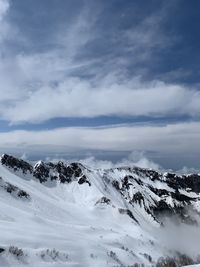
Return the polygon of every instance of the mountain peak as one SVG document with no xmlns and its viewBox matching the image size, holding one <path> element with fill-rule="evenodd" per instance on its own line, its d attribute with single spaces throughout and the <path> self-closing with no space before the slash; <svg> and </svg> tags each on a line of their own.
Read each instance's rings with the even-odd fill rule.
<svg viewBox="0 0 200 267">
<path fill-rule="evenodd" d="M 35 165 L 12 156 L 5 154 L 1 157 L 0 174 L 0 214 L 4 214 L 13 222 L 18 221 L 17 225 L 23 225 L 21 229 L 27 233 L 35 240 L 35 233 L 30 232 L 29 226 L 23 226 L 26 220 L 32 229 L 36 229 L 48 236 L 48 241 L 37 239 L 42 254 L 46 260 L 38 259 L 38 266 L 43 266 L 48 259 L 62 261 L 64 253 L 60 249 L 67 248 L 69 255 L 65 262 L 69 262 L 69 266 L 73 266 L 72 262 L 77 260 L 82 265 L 83 258 L 77 254 L 80 249 L 77 241 L 77 236 L 83 236 L 84 247 L 86 247 L 85 256 L 90 262 L 91 256 L 97 260 L 101 266 L 113 266 L 117 263 L 121 266 L 136 266 L 131 264 L 136 262 L 142 266 L 169 266 L 167 265 L 156 265 L 164 255 L 173 258 L 177 265 L 184 254 L 189 263 L 192 255 L 194 262 L 198 255 L 198 248 L 195 255 L 190 253 L 190 246 L 187 246 L 187 253 L 183 254 L 181 243 L 174 248 L 174 244 L 169 244 L 169 238 L 164 238 L 169 232 L 167 221 L 175 222 L 174 228 L 177 224 L 181 227 L 197 227 L 200 223 L 199 216 L 200 208 L 200 176 L 196 174 L 180 175 L 173 173 L 164 173 L 153 170 L 136 167 L 121 167 L 110 169 L 94 169 L 86 167 L 79 162 L 67 163 L 60 161 L 56 163 L 39 161 Z M 17 251 L 16 244 L 21 244 L 20 253 L 26 251 L 27 258 L 38 257 L 33 244 L 26 238 L 16 236 L 10 224 L 5 224 L 13 236 L 14 248 L 4 247 L 0 253 L 0 264 L 1 262 L 1 253 L 6 256 L 12 251 Z M 56 246 L 55 253 L 49 248 L 46 252 L 42 251 L 43 247 L 53 243 L 56 238 Z M 2 242 L 7 245 L 10 241 L 5 236 Z M 0 224 L 4 225 L 4 221 L 0 220 Z"/>
</svg>

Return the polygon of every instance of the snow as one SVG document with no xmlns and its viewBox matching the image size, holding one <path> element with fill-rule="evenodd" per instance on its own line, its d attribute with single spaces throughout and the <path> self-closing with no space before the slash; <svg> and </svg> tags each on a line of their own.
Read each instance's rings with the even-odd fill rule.
<svg viewBox="0 0 200 267">
<path fill-rule="evenodd" d="M 102 210 L 94 205 L 102 196 L 102 184 L 96 182 L 95 175 L 93 178 L 97 186 L 89 187 L 88 184 L 79 185 L 76 181 L 69 184 L 59 184 L 53 188 L 49 188 L 33 180 L 24 180 L 10 172 L 2 166 L 0 166 L 0 174 L 4 180 L 13 184 L 24 190 L 31 195 L 31 204 L 20 199 L 16 200 L 11 195 L 6 192 L 0 192 L 0 221 L 1 241 L 0 246 L 7 248 L 12 245 L 22 248 L 27 255 L 23 261 L 18 260 L 13 257 L 3 253 L 0 259 L 1 267 L 8 266 L 22 266 L 27 262 L 32 266 L 94 266 L 94 261 L 96 266 L 112 266 L 114 261 L 108 254 L 111 250 L 115 249 L 121 251 L 120 247 L 125 241 L 126 237 L 131 229 L 130 239 L 134 239 L 134 235 L 138 232 L 138 226 L 133 223 L 130 219 L 120 215 L 117 209 L 109 206 Z M 54 261 L 50 258 L 43 260 L 39 255 L 46 249 L 55 249 L 61 253 L 65 253 L 67 257 L 64 262 L 61 256 Z M 129 264 L 134 261 L 134 256 L 126 256 L 121 257 L 126 259 L 126 263 Z"/>
<path fill-rule="evenodd" d="M 0 164 L 0 176 L 3 178 L 4 182 L 8 182 L 27 192 L 30 196 L 30 201 L 14 197 L 4 190 L 0 190 L 0 247 L 7 249 L 0 254 L 0 267 L 17 267 L 22 266 L 41 267 L 54 266 L 52 267 L 73 266 L 87 267 L 122 266 L 130 266 L 137 262 L 148 266 L 149 262 L 144 256 L 144 254 L 150 255 L 155 263 L 158 258 L 168 253 L 166 246 L 162 239 L 162 230 L 159 224 L 155 221 L 151 215 L 147 213 L 144 207 L 136 204 L 132 207 L 111 184 L 105 182 L 105 179 L 115 179 L 119 181 L 121 177 L 130 174 L 125 170 L 121 171 L 117 170 L 111 172 L 98 170 L 89 171 L 85 170 L 92 185 L 91 187 L 86 183 L 79 185 L 76 180 L 68 184 L 61 184 L 57 181 L 55 185 L 50 187 L 31 178 L 30 174 L 25 175 L 19 172 L 12 172 Z M 151 179 L 146 179 L 143 188 L 136 183 L 130 187 L 129 198 L 140 189 L 145 198 L 148 205 L 153 204 L 153 197 L 145 186 L 145 184 L 152 184 Z M 120 214 L 119 209 L 129 209 L 139 223 L 138 224 L 126 214 Z M 104 196 L 111 200 L 111 204 L 96 204 L 99 199 Z M 10 246 L 16 247 L 23 250 L 23 255 L 16 256 Z M 156 182 L 158 188 L 168 189 L 166 184 Z"/>
</svg>

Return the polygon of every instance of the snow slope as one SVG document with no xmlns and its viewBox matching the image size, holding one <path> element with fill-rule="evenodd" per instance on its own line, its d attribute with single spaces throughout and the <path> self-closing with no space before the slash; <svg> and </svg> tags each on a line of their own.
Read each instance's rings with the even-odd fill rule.
<svg viewBox="0 0 200 267">
<path fill-rule="evenodd" d="M 168 265 L 160 265 L 164 258 L 179 261 L 179 267 L 183 263 L 191 263 L 198 260 L 200 241 L 199 226 L 200 194 L 200 175 L 179 176 L 167 173 L 163 174 L 150 170 L 134 167 L 120 168 L 105 170 L 93 170 L 79 163 L 68 164 L 61 162 L 56 164 L 40 162 L 33 166 L 29 163 L 4 154 L 1 158 L 0 172 L 0 267 L 28 266 L 35 267 L 52 266 L 56 267 L 69 266 L 91 267 L 116 266 L 133 266 L 137 263 L 144 266 L 170 266 Z"/>
</svg>

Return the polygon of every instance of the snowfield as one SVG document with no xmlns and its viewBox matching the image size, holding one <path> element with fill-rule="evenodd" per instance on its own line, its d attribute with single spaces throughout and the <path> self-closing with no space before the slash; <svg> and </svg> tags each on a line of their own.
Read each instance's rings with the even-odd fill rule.
<svg viewBox="0 0 200 267">
<path fill-rule="evenodd" d="M 66 164 L 61 162 L 57 164 L 40 162 L 33 166 L 26 162 L 4 154 L 1 159 L 0 172 L 0 267 L 16 267 L 20 266 L 43 267 L 51 266 L 58 267 L 66 266 L 87 267 L 121 266 L 125 267 L 132 266 L 182 266 L 199 262 L 200 247 L 199 218 L 200 177 L 196 175 L 179 177 L 174 174 L 161 174 L 150 170 L 134 167 L 120 168 L 105 170 L 93 170 L 79 163 Z M 169 261 L 173 259 L 177 265 L 169 265 Z"/>
</svg>

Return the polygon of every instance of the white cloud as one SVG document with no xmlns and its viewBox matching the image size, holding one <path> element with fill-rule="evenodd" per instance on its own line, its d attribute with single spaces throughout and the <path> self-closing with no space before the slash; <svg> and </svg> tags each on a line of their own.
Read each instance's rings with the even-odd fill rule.
<svg viewBox="0 0 200 267">
<path fill-rule="evenodd" d="M 143 168 L 148 168 L 152 169 L 157 170 L 161 169 L 161 165 L 160 167 L 159 164 L 158 164 L 149 159 L 145 154 L 145 152 L 134 151 L 130 153 L 127 159 L 126 158 L 121 160 L 119 163 L 116 164 L 124 166 L 129 166 L 134 165 Z"/>
<path fill-rule="evenodd" d="M 92 42 L 103 41 L 99 35 L 97 22 L 100 17 L 100 12 L 87 6 L 77 14 L 69 24 L 62 27 L 51 36 L 54 46 L 43 51 L 32 51 L 32 46 L 17 26 L 12 24 L 8 17 L 13 8 L 7 0 L 0 0 L 0 119 L 5 119 L 12 123 L 20 123 L 24 122 L 35 123 L 58 117 L 90 117 L 114 115 L 121 116 L 169 116 L 188 115 L 198 118 L 200 114 L 200 95 L 199 88 L 191 88 L 176 84 L 167 83 L 160 80 L 144 81 L 142 76 L 134 69 L 131 79 L 127 74 L 127 66 L 137 66 L 139 61 L 146 70 L 151 62 L 153 51 L 171 45 L 174 41 L 170 36 L 166 36 L 162 28 L 162 23 L 167 12 L 164 7 L 160 13 L 150 15 L 128 30 L 114 33 L 106 37 L 111 38 L 111 43 L 120 46 L 108 55 L 107 54 L 87 56 L 88 50 Z M 157 151 L 163 154 L 174 154 L 179 156 L 183 154 L 199 155 L 198 143 L 200 142 L 199 133 L 200 128 L 199 123 L 180 123 L 161 126 L 153 126 L 149 125 L 139 126 L 126 125 L 122 126 L 99 128 L 66 128 L 40 132 L 28 131 L 17 131 L 6 133 L 0 133 L 0 145 L 2 149 L 15 149 L 23 152 L 40 150 L 45 153 L 49 151 L 64 152 L 87 150 L 124 151 Z M 140 166 L 145 167 L 160 168 L 157 164 L 148 160 L 147 156 L 143 155 L 139 157 L 126 159 L 119 163 L 133 162 Z M 27 49 L 16 52 L 11 47 L 6 45 L 6 40 L 12 40 L 20 46 L 25 39 Z M 94 157 L 89 159 L 96 165 L 100 164 Z M 108 161 L 102 161 L 105 166 L 113 165 Z"/>
<path fill-rule="evenodd" d="M 0 21 L 2 21 L 5 15 L 9 8 L 9 1 L 7 0 L 0 0 Z"/>
<path fill-rule="evenodd" d="M 150 125 L 138 126 L 133 126 L 129 125 L 125 126 L 90 128 L 79 128 L 73 127 L 44 131 L 16 131 L 4 133 L 0 133 L 0 146 L 2 149 L 7 148 L 23 148 L 27 150 L 40 147 L 44 152 L 49 150 L 62 152 L 79 151 L 86 149 L 108 151 L 156 151 L 165 154 L 177 155 L 186 154 L 198 155 L 199 151 L 200 135 L 199 136 L 200 128 L 200 123 L 196 122 L 189 123 L 185 123 L 171 124 L 163 126 L 154 126 Z"/>
<path fill-rule="evenodd" d="M 118 167 L 127 166 L 137 166 L 143 168 L 148 168 L 156 170 L 160 170 L 162 168 L 158 164 L 147 158 L 147 157 L 144 152 L 133 151 L 125 158 L 123 158 L 115 163 L 111 162 L 113 161 L 105 160 L 100 160 L 96 158 L 93 156 L 84 158 L 80 160 L 80 158 L 78 161 L 90 167 L 92 167 L 98 169 L 98 168 L 102 169 L 106 169 Z"/>
<path fill-rule="evenodd" d="M 21 97 L 17 100 L 11 101 L 7 107 L 0 108 L 0 112 L 2 117 L 12 122 L 37 122 L 46 120 L 57 117 L 93 117 L 105 115 L 132 116 L 138 116 L 142 115 L 151 116 L 162 116 L 174 114 L 177 115 L 186 115 L 199 116 L 200 112 L 200 92 L 188 89 L 178 85 L 172 85 L 157 81 L 149 83 L 139 82 L 135 79 L 123 81 L 114 80 L 112 76 L 107 82 L 105 78 L 104 82 L 98 81 L 98 84 L 78 78 L 71 77 L 60 83 L 57 87 L 44 86 L 40 87 L 36 90 L 25 91 L 26 95 L 22 95 L 23 89 L 20 93 Z"/>
<path fill-rule="evenodd" d="M 141 77 L 136 77 L 128 78 L 118 64 L 121 60 L 116 56 L 115 62 L 109 58 L 108 63 L 110 67 L 109 74 L 105 75 L 105 70 L 101 66 L 104 62 L 97 64 L 98 60 L 94 58 L 88 59 L 77 60 L 78 55 L 85 49 L 85 45 L 96 38 L 96 33 L 94 30 L 95 23 L 98 16 L 96 11 L 92 12 L 86 8 L 82 11 L 66 29 L 62 28 L 55 36 L 55 42 L 57 46 L 44 52 L 28 53 L 19 53 L 15 55 L 3 57 L 0 62 L 0 117 L 13 123 L 30 122 L 35 123 L 58 117 L 94 117 L 103 115 L 132 116 L 138 116 L 142 115 L 151 116 L 184 115 L 199 116 L 200 110 L 200 95 L 199 91 L 179 85 L 172 84 L 159 81 L 144 82 Z M 138 52 L 136 48 L 151 52 L 151 48 L 166 43 L 165 38 L 160 36 L 160 26 L 163 15 L 153 14 L 138 25 L 125 33 L 130 41 L 129 46 L 134 50 L 136 54 L 141 55 L 142 51 Z M 9 8 L 9 2 L 5 0 L 0 0 L 0 19 L 7 24 L 6 19 L 6 15 Z M 96 74 L 94 78 L 81 78 L 81 72 L 84 68 L 88 68 Z"/>
</svg>

